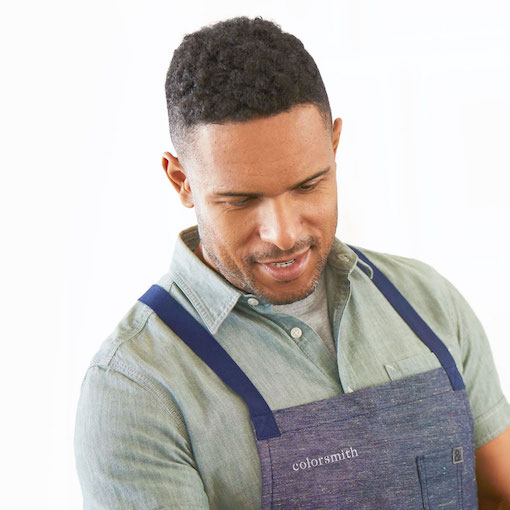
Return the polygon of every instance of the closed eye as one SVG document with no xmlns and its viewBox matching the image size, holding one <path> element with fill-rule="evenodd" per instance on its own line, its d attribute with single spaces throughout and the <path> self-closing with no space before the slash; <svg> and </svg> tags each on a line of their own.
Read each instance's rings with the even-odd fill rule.
<svg viewBox="0 0 510 510">
<path fill-rule="evenodd" d="M 255 196 L 249 196 L 241 200 L 225 202 L 227 205 L 235 207 L 243 207 L 247 205 L 252 201 L 259 197 Z M 295 191 L 306 193 L 311 191 L 315 189 L 319 185 L 322 180 L 311 183 L 303 184 L 296 188 L 295 187 Z"/>
<path fill-rule="evenodd" d="M 228 204 L 233 206 L 240 207 L 246 205 L 247 205 L 250 200 L 253 200 L 254 197 L 247 197 L 245 199 L 233 202 L 228 202 Z"/>
<path fill-rule="evenodd" d="M 308 184 L 304 184 L 300 186 L 296 189 L 299 191 L 308 191 L 312 190 L 317 187 L 318 183 L 319 182 L 315 182 L 315 183 Z"/>
</svg>

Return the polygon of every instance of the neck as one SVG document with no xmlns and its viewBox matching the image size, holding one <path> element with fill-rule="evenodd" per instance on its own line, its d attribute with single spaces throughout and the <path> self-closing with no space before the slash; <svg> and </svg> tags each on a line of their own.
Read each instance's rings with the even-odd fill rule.
<svg viewBox="0 0 510 510">
<path fill-rule="evenodd" d="M 203 251 L 201 242 L 200 240 L 196 248 L 193 253 L 203 262 L 212 269 L 217 272 L 219 272 L 207 255 L 204 251 Z"/>
</svg>

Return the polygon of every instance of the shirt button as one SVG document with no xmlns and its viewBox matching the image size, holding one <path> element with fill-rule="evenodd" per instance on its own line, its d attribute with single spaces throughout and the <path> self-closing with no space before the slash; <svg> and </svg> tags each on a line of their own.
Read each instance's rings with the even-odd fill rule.
<svg viewBox="0 0 510 510">
<path fill-rule="evenodd" d="M 340 255 L 339 258 L 344 261 L 346 262 L 350 261 L 350 260 L 349 256 L 345 255 Z"/>
<path fill-rule="evenodd" d="M 302 331 L 300 328 L 296 327 L 291 330 L 291 336 L 296 339 L 301 337 L 302 335 Z"/>
<path fill-rule="evenodd" d="M 353 392 L 353 390 L 349 385 L 347 388 L 347 392 L 349 393 Z"/>
<path fill-rule="evenodd" d="M 259 302 L 256 298 L 250 297 L 247 301 L 249 305 L 253 306 L 257 306 L 259 303 Z"/>
</svg>

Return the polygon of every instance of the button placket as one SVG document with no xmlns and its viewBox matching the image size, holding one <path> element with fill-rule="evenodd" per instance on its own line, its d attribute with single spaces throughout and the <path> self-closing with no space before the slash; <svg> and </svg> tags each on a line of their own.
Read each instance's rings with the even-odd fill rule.
<svg viewBox="0 0 510 510">
<path fill-rule="evenodd" d="M 271 309 L 271 305 L 264 305 L 260 304 L 257 311 L 271 319 L 279 327 L 284 331 L 288 338 L 291 338 L 293 342 L 312 363 L 327 377 L 339 381 L 336 356 L 334 356 L 324 342 L 317 333 L 304 322 L 300 322 L 298 318 L 284 314 L 276 313 Z M 296 332 L 292 334 L 293 329 Z"/>
</svg>

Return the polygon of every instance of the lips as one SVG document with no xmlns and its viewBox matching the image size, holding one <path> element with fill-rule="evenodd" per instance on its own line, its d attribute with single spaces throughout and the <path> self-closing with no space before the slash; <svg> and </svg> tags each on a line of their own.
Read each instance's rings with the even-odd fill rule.
<svg viewBox="0 0 510 510">
<path fill-rule="evenodd" d="M 278 261 L 271 261 L 259 264 L 263 270 L 264 269 L 269 276 L 278 281 L 289 281 L 297 279 L 304 271 L 307 262 L 308 262 L 311 251 L 309 247 L 305 252 L 292 258 Z M 295 260 L 292 263 L 283 265 L 273 265 L 276 264 L 281 264 L 292 261 Z"/>
<path fill-rule="evenodd" d="M 307 248 L 305 251 L 298 254 L 295 254 L 291 257 L 285 258 L 287 259 L 274 260 L 262 262 L 258 262 L 261 264 L 283 263 L 287 262 L 291 260 L 294 260 L 303 255 L 311 248 Z"/>
</svg>

